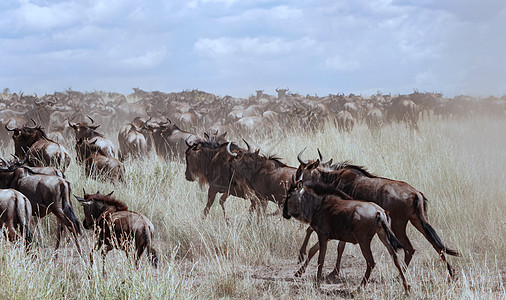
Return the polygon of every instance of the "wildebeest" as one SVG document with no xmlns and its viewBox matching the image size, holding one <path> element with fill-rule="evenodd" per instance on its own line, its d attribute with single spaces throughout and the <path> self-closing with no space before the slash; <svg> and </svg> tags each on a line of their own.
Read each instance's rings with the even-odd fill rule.
<svg viewBox="0 0 506 300">
<path fill-rule="evenodd" d="M 346 111 L 341 111 L 336 114 L 336 121 L 339 131 L 348 133 L 352 131 L 355 123 L 353 115 L 350 112 Z"/>
<path fill-rule="evenodd" d="M 98 251 L 102 248 L 103 270 L 105 274 L 105 260 L 107 253 L 113 249 L 125 250 L 127 256 L 131 246 L 136 249 L 135 263 L 137 267 L 142 254 L 146 250 L 154 267 L 158 267 L 158 259 L 156 251 L 153 247 L 154 231 L 154 227 L 151 221 L 142 214 L 128 210 L 128 206 L 124 203 L 111 196 L 112 192 L 106 195 L 100 194 L 98 190 L 96 194 L 89 194 L 83 189 L 83 198 L 74 195 L 83 207 L 84 213 L 83 227 L 86 229 L 94 229 L 96 239 L 96 243 L 94 249 Z M 90 255 L 90 263 L 93 264 L 93 251 Z"/>
<path fill-rule="evenodd" d="M 387 110 L 387 117 L 389 121 L 405 122 L 408 127 L 415 130 L 418 130 L 418 126 L 419 112 L 417 105 L 411 100 L 406 96 L 402 95 L 395 98 L 391 101 L 390 105 Z"/>
<path fill-rule="evenodd" d="M 375 265 L 370 246 L 372 239 L 376 234 L 387 249 L 400 273 L 405 291 L 409 292 L 409 287 L 395 252 L 403 247 L 395 236 L 390 227 L 390 219 L 383 209 L 374 203 L 354 200 L 344 193 L 330 185 L 317 182 L 307 182 L 303 184 L 301 180 L 294 182 L 288 193 L 283 210 L 283 217 L 287 219 L 293 217 L 302 222 L 310 225 L 318 235 L 318 243 L 311 249 L 307 261 L 296 274 L 301 275 L 314 254 L 319 250 L 317 277 L 317 285 L 319 286 L 322 276 L 322 272 L 328 240 L 334 239 L 359 245 L 362 253 L 367 263 L 367 269 L 360 285 L 365 286 Z"/>
<path fill-rule="evenodd" d="M 201 140 L 201 138 L 195 134 L 180 129 L 177 125 L 171 123 L 169 119 L 167 122 L 160 122 L 156 125 L 146 124 L 144 128 L 152 132 L 153 142 L 157 155 L 163 158 L 178 159 L 182 159 L 184 152 L 185 154 L 186 147 L 185 140 L 193 144 Z"/>
<path fill-rule="evenodd" d="M 227 146 L 227 153 L 234 158 L 231 161 L 231 167 L 235 175 L 235 180 L 244 184 L 248 188 L 245 188 L 254 194 L 265 207 L 267 203 L 266 200 L 269 200 L 281 207 L 286 196 L 286 192 L 290 183 L 291 179 L 295 174 L 297 169 L 289 166 L 281 162 L 279 158 L 272 156 L 267 157 L 259 153 L 259 150 L 255 151 L 251 151 L 251 149 L 246 150 L 239 148 L 233 151 L 231 149 L 231 141 Z"/>
<path fill-rule="evenodd" d="M 427 199 L 423 194 L 407 183 L 373 175 L 361 167 L 344 162 L 327 167 L 320 167 L 319 160 L 313 161 L 303 161 L 300 152 L 298 158 L 300 163 L 296 177 L 303 176 L 304 180 L 318 181 L 331 184 L 349 195 L 353 198 L 376 203 L 389 212 L 392 220 L 392 229 L 398 239 L 403 246 L 406 266 L 408 266 L 415 251 L 406 233 L 406 226 L 409 221 L 428 240 L 446 264 L 450 276 L 454 277 L 454 272 L 444 253 L 455 256 L 459 255 L 457 251 L 448 248 L 444 245 L 434 229 L 428 222 L 427 213 Z M 339 263 L 345 247 L 345 242 L 340 242 L 338 248 L 338 257 L 335 272 L 337 276 L 339 270 Z M 304 244 L 306 244 L 311 231 L 309 230 Z M 300 252 L 305 252 L 304 245 Z"/>
<path fill-rule="evenodd" d="M 379 133 L 385 122 L 383 113 L 381 109 L 377 107 L 373 107 L 367 112 L 366 117 L 366 122 L 367 126 L 371 133 L 371 134 L 375 135 Z"/>
<path fill-rule="evenodd" d="M 31 220 L 32 210 L 31 204 L 26 196 L 14 189 L 0 189 L 0 225 L 3 229 L 6 236 L 12 242 L 18 239 L 19 237 L 17 233 L 19 231 L 21 236 L 25 237 L 26 246 L 28 246 L 32 243 L 33 235 L 29 227 L 29 225 Z"/>
<path fill-rule="evenodd" d="M 217 193 L 223 193 L 219 200 L 226 220 L 228 220 L 226 213 L 224 204 L 228 196 L 231 195 L 246 199 L 247 192 L 244 185 L 239 183 L 234 176 L 233 171 L 230 165 L 230 160 L 234 158 L 227 153 L 227 147 L 233 151 L 240 148 L 235 144 L 221 143 L 215 139 L 207 138 L 191 144 L 187 139 L 186 143 L 188 147 L 186 151 L 186 167 L 185 176 L 186 180 L 191 181 L 198 180 L 200 185 L 209 184 L 207 202 L 203 215 L 205 218 L 213 204 Z M 251 199 L 250 211 L 254 210 L 257 204 L 255 199 Z"/>
<path fill-rule="evenodd" d="M 110 140 L 105 138 L 102 134 L 99 133 L 95 130 L 101 125 L 91 125 L 95 122 L 89 117 L 88 117 L 92 122 L 92 124 L 88 124 L 87 122 L 77 123 L 73 124 L 68 121 L 69 126 L 74 129 L 75 136 L 76 140 L 82 139 L 89 140 L 90 143 L 95 143 L 95 145 L 101 148 L 105 156 L 110 157 L 117 158 L 117 151 L 114 145 Z"/>
<path fill-rule="evenodd" d="M 147 132 L 147 130 L 143 128 L 145 122 L 139 118 L 135 118 L 133 122 L 127 124 L 122 127 L 118 134 L 118 140 L 120 148 L 120 160 L 126 159 L 126 157 L 131 156 L 135 158 L 143 157 L 147 157 L 148 153 L 150 152 L 152 143 L 151 138 L 151 133 Z"/>
<path fill-rule="evenodd" d="M 76 150 L 79 160 L 83 160 L 86 175 L 92 177 L 97 176 L 102 176 L 114 183 L 114 182 L 119 181 L 124 182 L 125 178 L 125 168 L 122 162 L 113 157 L 109 157 L 104 153 L 103 149 L 96 145 L 96 141 L 90 142 L 89 140 L 79 139 L 76 143 Z"/>
<path fill-rule="evenodd" d="M 60 170 L 54 167 L 49 166 L 47 167 L 31 167 L 27 165 L 27 157 L 25 157 L 25 159 L 21 161 L 17 156 L 13 155 L 13 159 L 8 162 L 1 158 L 0 159 L 2 163 L 0 167 L 9 168 L 7 167 L 13 168 L 17 168 L 22 167 L 26 169 L 30 172 L 34 174 L 51 175 L 58 176 L 64 179 L 65 179 L 65 177 L 64 173 Z"/>
<path fill-rule="evenodd" d="M 56 216 L 59 222 L 57 233 L 57 241 L 55 251 L 59 248 L 60 242 L 61 234 L 65 226 L 73 235 L 75 243 L 80 254 L 81 250 L 78 242 L 77 235 L 81 233 L 79 222 L 75 215 L 70 198 L 70 183 L 58 176 L 38 174 L 31 172 L 29 168 L 25 168 L 17 166 L 9 166 L 6 168 L 0 166 L 0 188 L 14 188 L 26 196 L 30 201 L 32 208 L 32 214 L 41 218 L 51 212 Z"/>
<path fill-rule="evenodd" d="M 25 126 L 18 128 L 11 129 L 8 127 L 9 121 L 5 126 L 6 130 L 13 131 L 13 138 L 16 156 L 22 159 L 26 156 L 30 166 L 53 166 L 63 171 L 67 168 L 70 163 L 70 156 L 65 148 L 61 145 L 49 139 L 40 126 L 29 127 Z"/>
</svg>

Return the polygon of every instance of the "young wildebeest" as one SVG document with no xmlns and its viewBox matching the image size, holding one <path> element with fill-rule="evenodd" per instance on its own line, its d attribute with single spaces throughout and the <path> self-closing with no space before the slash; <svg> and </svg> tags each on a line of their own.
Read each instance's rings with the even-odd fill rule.
<svg viewBox="0 0 506 300">
<path fill-rule="evenodd" d="M 127 205 L 111 196 L 112 192 L 107 195 L 101 195 L 98 190 L 96 194 L 87 194 L 83 188 L 83 198 L 74 195 L 78 201 L 82 204 L 85 218 L 82 225 L 86 229 L 94 229 L 96 237 L 96 242 L 94 250 L 99 251 L 102 247 L 103 272 L 105 275 L 105 260 L 107 253 L 113 249 L 125 250 L 128 258 L 128 251 L 133 245 L 136 250 L 135 263 L 137 268 L 138 266 L 140 257 L 146 249 L 153 265 L 156 268 L 158 264 L 158 259 L 156 251 L 152 247 L 154 232 L 154 226 L 148 218 L 141 214 L 128 210 Z M 90 254 L 90 263 L 93 264 L 93 250 Z"/>
<path fill-rule="evenodd" d="M 28 164 L 31 166 L 53 166 L 63 171 L 70 165 L 70 156 L 63 146 L 49 139 L 40 126 L 31 127 L 25 126 L 21 128 L 16 128 L 12 129 L 8 128 L 9 121 L 5 126 L 6 130 L 14 132 L 12 137 L 14 142 L 16 156 L 21 159 L 28 158 Z"/>
<path fill-rule="evenodd" d="M 292 216 L 301 222 L 309 224 L 318 234 L 318 243 L 311 249 L 307 260 L 296 274 L 298 276 L 303 273 L 313 255 L 319 250 L 317 277 L 317 285 L 319 286 L 322 276 L 322 272 L 328 240 L 334 239 L 359 245 L 362 253 L 367 263 L 367 268 L 361 285 L 365 286 L 375 265 L 374 259 L 370 247 L 371 239 L 377 234 L 381 241 L 387 249 L 400 273 L 405 291 L 409 292 L 409 287 L 395 252 L 402 247 L 390 228 L 390 219 L 383 209 L 374 203 L 354 200 L 344 193 L 330 185 L 316 182 L 307 182 L 303 184 L 300 179 L 296 184 L 295 181 L 288 192 L 283 211 L 283 217 L 288 219 Z"/>
<path fill-rule="evenodd" d="M 83 161 L 85 168 L 85 172 L 87 176 L 92 177 L 96 176 L 96 175 L 105 177 L 113 183 L 117 181 L 124 182 L 125 178 L 125 167 L 117 158 L 106 156 L 102 149 L 93 142 L 89 142 L 89 140 L 79 139 L 76 143 L 76 150 L 79 160 Z"/>
<path fill-rule="evenodd" d="M 81 233 L 79 222 L 76 217 L 70 199 L 70 183 L 58 176 L 38 174 L 34 173 L 28 168 L 16 166 L 10 166 L 7 168 L 0 167 L 0 188 L 12 188 L 17 190 L 23 194 L 29 199 L 32 209 L 32 214 L 41 218 L 51 212 L 58 218 L 57 241 L 55 251 L 59 248 L 63 226 L 67 227 L 73 235 L 75 243 L 80 254 L 81 252 L 78 240 L 77 235 Z"/>
<path fill-rule="evenodd" d="M 392 220 L 392 229 L 404 248 L 406 266 L 408 266 L 415 251 L 406 233 L 406 228 L 408 221 L 412 223 L 418 231 L 424 235 L 446 264 L 450 276 L 454 277 L 454 270 L 445 257 L 445 253 L 455 256 L 459 255 L 457 251 L 448 248 L 444 245 L 434 229 L 428 222 L 427 213 L 427 200 L 423 194 L 407 183 L 380 177 L 368 173 L 364 168 L 343 162 L 329 167 L 320 167 L 320 160 L 312 161 L 303 161 L 301 157 L 302 152 L 297 156 L 300 163 L 296 176 L 303 176 L 304 180 L 318 181 L 331 184 L 349 195 L 353 198 L 376 203 L 389 212 Z M 336 276 L 339 274 L 339 265 L 345 246 L 345 242 L 340 242 L 338 248 L 338 255 L 336 267 L 332 274 Z M 305 248 L 311 232 L 309 227 L 303 246 L 300 254 L 305 253 Z"/>
<path fill-rule="evenodd" d="M 18 238 L 17 229 L 25 239 L 27 248 L 31 244 L 33 236 L 28 226 L 31 220 L 32 210 L 31 204 L 26 196 L 19 192 L 13 189 L 0 189 L 0 225 L 3 229 L 9 241 L 13 242 Z"/>
</svg>

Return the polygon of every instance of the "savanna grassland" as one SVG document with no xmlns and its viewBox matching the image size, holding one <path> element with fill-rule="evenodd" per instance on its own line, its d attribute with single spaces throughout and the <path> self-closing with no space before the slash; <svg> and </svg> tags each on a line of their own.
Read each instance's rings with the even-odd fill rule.
<svg viewBox="0 0 506 300">
<path fill-rule="evenodd" d="M 285 220 L 280 215 L 259 219 L 248 213 L 249 201 L 231 196 L 225 204 L 231 223 L 227 226 L 217 199 L 207 219 L 201 218 L 207 195 L 207 189 L 201 189 L 197 183 L 184 180 L 185 162 L 162 161 L 153 154 L 148 160 L 126 160 L 126 183 L 114 185 L 86 178 L 81 168 L 73 161 L 66 175 L 74 194 L 82 196 L 82 191 L 107 193 L 114 191 L 115 196 L 129 205 L 130 209 L 144 214 L 153 221 L 156 232 L 155 247 L 160 255 L 160 266 L 155 270 L 143 256 L 139 269 L 120 251 L 112 251 L 106 259 L 106 275 L 102 276 L 102 264 L 99 253 L 95 253 L 95 265 L 90 268 L 88 256 L 93 244 L 92 232 L 87 231 L 80 238 L 84 258 L 80 257 L 72 241 L 69 237 L 55 260 L 52 256 L 55 242 L 56 218 L 51 215 L 31 225 L 34 230 L 36 245 L 32 255 L 26 255 L 22 246 L 0 240 L 0 299 L 7 299 L 124 299 L 200 299 L 223 298 L 258 299 L 265 298 L 298 299 L 347 298 L 359 285 L 366 267 L 358 246 L 348 244 L 342 263 L 343 281 L 337 284 L 323 283 L 321 292 L 315 288 L 316 258 L 301 278 L 292 277 L 297 269 L 297 254 L 305 233 L 305 227 L 295 220 Z M 365 289 L 354 294 L 354 298 L 377 299 L 409 298 L 420 299 L 473 299 L 506 298 L 506 126 L 506 120 L 480 118 L 471 120 L 420 121 L 420 131 L 415 134 L 402 125 L 390 125 L 382 129 L 381 137 L 372 137 L 365 125 L 359 125 L 349 134 L 341 134 L 333 125 L 327 124 L 322 131 L 314 133 L 288 124 L 282 128 L 273 128 L 268 134 L 228 135 L 238 143 L 242 137 L 266 155 L 275 154 L 289 165 L 298 166 L 296 154 L 306 146 L 305 158 L 317 158 L 316 147 L 320 149 L 325 159 L 346 160 L 365 167 L 374 174 L 410 183 L 429 199 L 428 219 L 447 246 L 459 250 L 461 257 L 448 257 L 457 274 L 457 280 L 450 280 L 446 269 L 429 243 L 409 224 L 408 233 L 417 251 L 405 275 L 411 286 L 411 295 L 405 295 L 396 269 L 386 250 L 376 237 L 372 245 L 376 266 Z M 337 241 L 329 243 L 324 273 L 330 272 L 335 264 Z M 83 218 L 82 207 L 73 199 L 74 208 L 79 219 Z M 12 144 L 0 151 L 3 157 L 8 157 L 13 151 Z M 115 132 L 107 135 L 117 143 Z M 274 211 L 276 206 L 269 203 L 269 210 Z M 73 152 L 73 144 L 66 147 Z"/>
</svg>

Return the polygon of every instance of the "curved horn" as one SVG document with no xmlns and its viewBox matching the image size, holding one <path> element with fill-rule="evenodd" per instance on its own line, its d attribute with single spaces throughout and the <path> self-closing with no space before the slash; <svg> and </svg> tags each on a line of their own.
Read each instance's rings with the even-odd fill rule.
<svg viewBox="0 0 506 300">
<path fill-rule="evenodd" d="M 5 164 L 3 165 L 8 166 L 9 165 L 7 161 L 6 161 L 2 158 L 0 156 L 0 160 Z"/>
<path fill-rule="evenodd" d="M 12 119 L 8 119 L 10 120 L 5 124 L 5 129 L 8 131 L 14 131 L 17 129 L 10 129 L 9 130 L 8 125 Z"/>
<path fill-rule="evenodd" d="M 83 196 L 87 194 L 83 186 Z"/>
<path fill-rule="evenodd" d="M 302 160 L 301 156 L 302 154 L 306 149 L 306 147 L 304 147 L 304 149 L 300 152 L 299 153 L 297 157 L 300 164 L 307 165 L 308 163 L 307 159 L 306 161 Z"/>
<path fill-rule="evenodd" d="M 192 142 L 190 145 L 189 140 L 191 136 L 188 136 L 185 140 L 186 145 L 189 147 L 193 147 L 194 144 Z"/>
<path fill-rule="evenodd" d="M 318 147 L 317 150 L 321 163 L 322 161 L 323 163 L 323 157 Z"/>
<path fill-rule="evenodd" d="M 232 153 L 231 150 L 231 146 L 232 142 L 229 142 L 227 146 L 227 151 L 229 154 L 230 155 L 234 157 L 237 157 L 238 153 Z"/>
<path fill-rule="evenodd" d="M 37 125 L 36 121 L 32 118 L 29 119 L 34 123 L 34 127 L 37 127 Z"/>
<path fill-rule="evenodd" d="M 243 141 L 246 145 L 248 149 L 248 152 L 250 152 L 250 148 L 251 149 L 249 144 L 247 143 L 245 139 L 242 139 Z"/>
<path fill-rule="evenodd" d="M 67 119 L 68 123 L 68 124 L 70 127 L 75 129 L 77 126 L 75 124 L 71 124 L 69 119 Z"/>
<path fill-rule="evenodd" d="M 209 134 L 205 131 L 204 132 L 204 136 L 207 140 L 208 139 L 210 138 Z"/>
<path fill-rule="evenodd" d="M 95 123 L 94 122 L 94 121 L 88 114 L 86 117 L 91 120 L 92 123 L 91 124 Z"/>
</svg>

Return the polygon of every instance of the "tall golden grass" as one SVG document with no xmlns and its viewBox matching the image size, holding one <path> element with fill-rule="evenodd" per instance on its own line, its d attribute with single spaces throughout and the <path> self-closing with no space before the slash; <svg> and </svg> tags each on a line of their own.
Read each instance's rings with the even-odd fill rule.
<svg viewBox="0 0 506 300">
<path fill-rule="evenodd" d="M 201 218 L 207 197 L 206 190 L 201 190 L 197 182 L 186 182 L 184 175 L 185 163 L 164 161 L 154 156 L 144 160 L 130 160 L 126 162 L 127 174 L 126 183 L 115 185 L 86 178 L 81 168 L 73 161 L 66 174 L 75 194 L 82 196 L 82 191 L 107 193 L 114 190 L 114 195 L 129 205 L 130 209 L 143 213 L 154 222 L 156 233 L 155 247 L 161 258 L 159 269 L 153 269 L 145 257 L 137 270 L 121 251 L 112 251 L 106 258 L 106 276 L 102 275 L 100 253 L 94 253 L 96 265 L 90 268 L 88 256 L 94 243 L 91 231 L 80 237 L 85 258 L 80 257 L 69 238 L 55 261 L 52 257 L 55 240 L 55 216 L 49 216 L 33 224 L 36 244 L 32 255 L 26 255 L 21 243 L 14 244 L 0 238 L 0 299 L 52 299 L 67 298 L 102 299 L 125 298 L 147 299 L 238 298 L 244 299 L 279 298 L 314 299 L 344 297 L 356 289 L 365 271 L 365 262 L 357 245 L 348 245 L 343 260 L 343 282 L 338 284 L 322 284 L 323 292 L 315 289 L 316 258 L 302 278 L 296 280 L 293 275 L 297 269 L 297 254 L 306 228 L 294 220 L 287 221 L 280 216 L 258 219 L 248 213 L 249 201 L 232 197 L 225 203 L 231 223 L 228 227 L 217 202 L 206 219 Z M 417 251 L 406 273 L 413 298 L 463 299 L 505 298 L 506 256 L 506 148 L 506 120 L 421 121 L 419 132 L 413 133 L 400 124 L 384 127 L 380 137 L 372 137 L 364 125 L 357 125 L 351 134 L 340 134 L 333 125 L 326 124 L 320 132 L 315 133 L 296 126 L 288 126 L 291 130 L 275 128 L 268 134 L 248 134 L 247 141 L 267 154 L 278 154 L 288 165 L 297 166 L 296 154 L 307 145 L 304 157 L 316 159 L 318 146 L 325 158 L 337 161 L 349 160 L 380 176 L 406 181 L 424 193 L 429 200 L 429 220 L 446 245 L 459 251 L 463 257 L 448 257 L 457 272 L 457 280 L 450 280 L 445 267 L 426 239 L 409 224 L 408 233 Z M 396 269 L 383 246 L 375 239 L 372 246 L 377 264 L 365 289 L 355 294 L 355 298 L 391 299 L 405 297 Z M 327 273 L 333 268 L 337 242 L 329 243 L 325 269 Z M 73 198 L 75 213 L 82 219 L 82 209 Z M 4 158 L 14 151 L 10 145 L 1 150 Z M 244 137 L 237 134 L 232 137 L 237 142 Z M 273 211 L 276 205 L 272 204 L 268 207 Z M 115 132 L 109 135 L 115 141 Z"/>
</svg>

